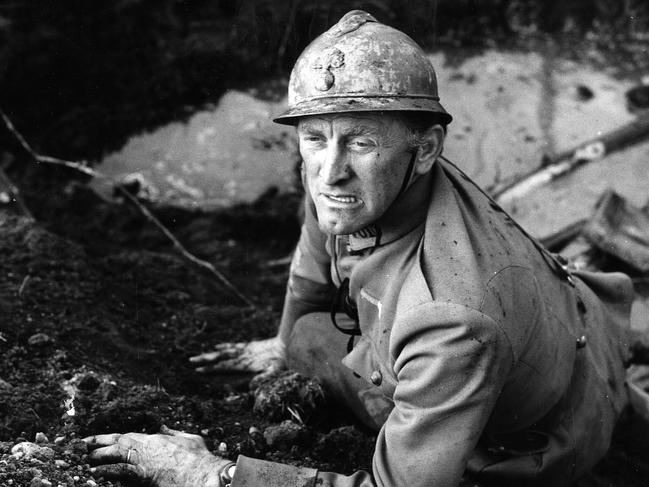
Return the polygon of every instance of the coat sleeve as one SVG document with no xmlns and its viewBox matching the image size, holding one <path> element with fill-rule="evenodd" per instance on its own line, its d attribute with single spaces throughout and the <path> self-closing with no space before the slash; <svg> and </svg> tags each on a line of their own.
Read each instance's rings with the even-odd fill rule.
<svg viewBox="0 0 649 487">
<path fill-rule="evenodd" d="M 393 398 L 395 406 L 378 437 L 373 463 L 374 476 L 378 486 L 407 485 L 411 487 L 422 486 L 451 487 L 458 485 L 467 463 L 482 433 L 514 361 L 513 350 L 505 332 L 494 320 L 476 310 L 464 306 L 447 303 L 428 302 L 414 307 L 395 326 L 389 343 L 397 381 Z"/>
<path fill-rule="evenodd" d="M 360 471 L 350 476 L 284 466 L 258 460 L 240 459 L 241 472 L 238 467 L 233 487 L 259 485 L 270 486 L 315 485 L 343 487 L 387 486 L 456 487 L 460 481 L 468 460 L 484 428 L 513 363 L 513 352 L 506 335 L 496 322 L 478 311 L 463 306 L 431 302 L 417 306 L 396 323 L 390 340 L 390 350 L 393 357 L 396 382 L 393 396 L 394 408 L 379 433 L 374 453 L 372 473 Z M 277 476 L 272 475 L 273 465 L 277 466 Z M 256 475 L 263 470 L 263 481 Z"/>
<path fill-rule="evenodd" d="M 301 228 L 301 234 L 292 259 L 278 335 L 286 344 L 296 321 L 302 316 L 308 313 L 327 310 L 331 301 L 333 286 L 330 274 L 331 257 L 326 250 L 326 236 L 319 228 L 313 202 L 307 192 L 304 203 L 304 221 Z"/>
</svg>

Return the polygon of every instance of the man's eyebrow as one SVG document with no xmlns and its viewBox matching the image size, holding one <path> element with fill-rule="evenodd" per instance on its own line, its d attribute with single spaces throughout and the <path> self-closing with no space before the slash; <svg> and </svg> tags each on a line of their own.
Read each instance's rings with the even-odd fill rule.
<svg viewBox="0 0 649 487">
<path fill-rule="evenodd" d="M 362 125 L 356 125 L 349 130 L 346 134 L 348 136 L 353 136 L 374 135 L 378 135 L 381 131 L 377 128 L 372 126 Z"/>
<path fill-rule="evenodd" d="M 371 135 L 379 135 L 383 133 L 384 129 L 383 127 L 378 127 L 361 123 L 354 126 L 345 131 L 344 135 L 348 137 Z M 305 121 L 298 124 L 298 132 L 313 134 L 322 134 L 325 130 L 317 122 Z"/>
<path fill-rule="evenodd" d="M 318 127 L 317 124 L 310 122 L 302 122 L 297 126 L 298 132 L 303 131 L 301 132 L 316 133 L 321 133 L 323 132 L 322 128 Z"/>
</svg>

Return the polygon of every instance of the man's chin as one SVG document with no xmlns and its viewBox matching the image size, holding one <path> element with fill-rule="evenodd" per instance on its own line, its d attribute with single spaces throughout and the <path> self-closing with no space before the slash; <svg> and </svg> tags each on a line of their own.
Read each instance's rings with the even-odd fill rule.
<svg viewBox="0 0 649 487">
<path fill-rule="evenodd" d="M 320 229 L 325 233 L 333 235 L 348 235 L 356 232 L 366 227 L 372 222 L 366 213 L 357 209 L 354 211 L 339 211 L 333 210 L 327 207 L 318 207 L 316 204 L 316 212 L 318 219 Z"/>
<path fill-rule="evenodd" d="M 337 221 L 321 221 L 319 226 L 321 230 L 325 233 L 333 235 L 349 235 L 365 227 L 363 226 L 355 225 L 350 223 Z"/>
</svg>

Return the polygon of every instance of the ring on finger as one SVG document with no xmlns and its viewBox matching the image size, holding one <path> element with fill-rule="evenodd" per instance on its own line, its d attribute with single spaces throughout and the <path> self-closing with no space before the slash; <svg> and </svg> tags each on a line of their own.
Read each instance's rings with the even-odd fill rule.
<svg viewBox="0 0 649 487">
<path fill-rule="evenodd" d="M 130 462 L 132 451 L 135 451 L 131 448 L 130 447 L 127 451 L 126 459 L 126 463 L 129 464 Z"/>
</svg>

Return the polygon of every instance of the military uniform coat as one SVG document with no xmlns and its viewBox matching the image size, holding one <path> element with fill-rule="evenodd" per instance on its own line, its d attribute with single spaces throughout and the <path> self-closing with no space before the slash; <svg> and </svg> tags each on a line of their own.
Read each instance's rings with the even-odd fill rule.
<svg viewBox="0 0 649 487">
<path fill-rule="evenodd" d="M 239 457 L 233 486 L 284 486 L 322 485 L 343 486 L 456 486 L 464 473 L 488 485 L 567 485 L 588 470 L 606 453 L 616 419 L 628 401 L 624 383 L 628 320 L 632 293 L 631 281 L 623 274 L 572 272 L 544 249 L 452 164 L 438 160 L 429 175 L 414 184 L 426 184 L 426 204 L 413 207 L 407 192 L 377 225 L 379 231 L 367 250 L 367 235 L 344 237 L 324 236 L 317 226 L 316 217 L 308 198 L 305 222 L 292 267 L 280 336 L 287 340 L 297 319 L 313 311 L 324 310 L 329 288 L 349 276 L 349 295 L 357 307 L 361 334 L 342 363 L 392 404 L 378 434 L 371 472 L 360 471 L 348 476 Z"/>
</svg>

